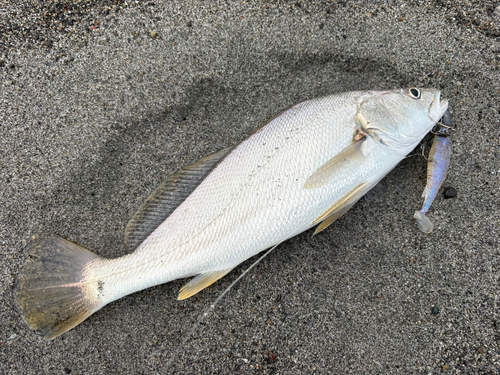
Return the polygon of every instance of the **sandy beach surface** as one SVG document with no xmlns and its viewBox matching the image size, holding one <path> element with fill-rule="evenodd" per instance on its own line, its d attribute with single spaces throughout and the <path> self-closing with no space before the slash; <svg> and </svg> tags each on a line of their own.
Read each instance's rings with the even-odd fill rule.
<svg viewBox="0 0 500 375">
<path fill-rule="evenodd" d="M 265 1 L 4 0 L 0 5 L 0 372 L 6 374 L 348 374 L 492 374 L 500 372 L 500 100 L 500 6 L 497 1 Z M 128 220 L 154 189 L 178 168 L 240 141 L 272 116 L 304 100 L 341 91 L 397 88 L 410 86 L 437 87 L 448 100 L 456 129 L 452 135 L 454 153 L 445 188 L 454 187 L 458 196 L 446 200 L 441 191 L 429 214 L 436 225 L 433 234 L 425 235 L 417 227 L 412 214 L 421 207 L 427 164 L 420 146 L 340 220 L 316 237 L 311 230 L 286 242 L 250 271 L 204 319 L 202 314 L 233 281 L 258 258 L 251 258 L 211 287 L 183 302 L 176 297 L 186 280 L 179 280 L 130 295 L 107 306 L 71 331 L 48 343 L 26 326 L 14 305 L 12 285 L 26 258 L 26 245 L 32 234 L 56 233 L 106 258 L 124 255 L 123 233 Z M 423 140 L 428 151 L 431 137 Z"/>
</svg>

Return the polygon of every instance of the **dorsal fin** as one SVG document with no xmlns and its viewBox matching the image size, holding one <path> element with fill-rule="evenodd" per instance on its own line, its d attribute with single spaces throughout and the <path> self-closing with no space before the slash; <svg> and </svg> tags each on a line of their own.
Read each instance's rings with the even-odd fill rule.
<svg viewBox="0 0 500 375">
<path fill-rule="evenodd" d="M 222 159 L 231 151 L 233 147 L 229 147 L 203 158 L 191 165 L 183 168 L 170 177 L 156 189 L 154 193 L 144 202 L 129 222 L 125 230 L 125 245 L 131 251 L 135 250 L 157 227 L 171 215 L 174 211 L 196 188 Z"/>
</svg>

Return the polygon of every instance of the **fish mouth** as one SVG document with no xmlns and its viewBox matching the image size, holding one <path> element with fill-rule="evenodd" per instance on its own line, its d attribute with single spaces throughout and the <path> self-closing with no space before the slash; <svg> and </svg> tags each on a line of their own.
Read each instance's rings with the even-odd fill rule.
<svg viewBox="0 0 500 375">
<path fill-rule="evenodd" d="M 437 123 L 443 116 L 448 108 L 448 101 L 449 100 L 445 99 L 440 100 L 441 92 L 442 91 L 437 90 L 435 94 L 434 100 L 430 103 L 428 114 L 429 112 L 429 116 L 433 123 Z"/>
</svg>

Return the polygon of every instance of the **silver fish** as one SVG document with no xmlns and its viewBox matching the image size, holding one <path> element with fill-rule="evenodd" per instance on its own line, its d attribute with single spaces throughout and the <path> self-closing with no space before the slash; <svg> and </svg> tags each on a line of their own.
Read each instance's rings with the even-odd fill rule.
<svg viewBox="0 0 500 375">
<path fill-rule="evenodd" d="M 442 124 L 439 125 L 434 137 L 433 144 L 429 153 L 428 162 L 427 183 L 422 195 L 424 202 L 422 209 L 415 212 L 414 216 L 421 231 L 425 233 L 432 233 L 434 225 L 426 215 L 447 175 L 452 153 L 452 146 L 448 131 L 451 126 L 451 116 L 448 110 L 442 118 Z"/>
<path fill-rule="evenodd" d="M 70 329 L 107 304 L 128 294 L 176 279 L 196 276 L 180 290 L 179 299 L 188 298 L 224 276 L 243 261 L 308 229 L 318 225 L 315 233 L 322 231 L 350 208 L 404 158 L 436 124 L 448 107 L 447 100 L 440 100 L 440 90 L 411 88 L 386 91 L 351 92 L 305 101 L 269 121 L 236 146 L 222 150 L 180 170 L 166 181 L 141 207 L 126 228 L 125 240 L 127 247 L 132 253 L 116 259 L 105 259 L 58 236 L 34 237 L 28 248 L 30 256 L 16 280 L 14 296 L 22 317 L 31 329 L 41 332 L 46 339 L 52 339 Z"/>
</svg>

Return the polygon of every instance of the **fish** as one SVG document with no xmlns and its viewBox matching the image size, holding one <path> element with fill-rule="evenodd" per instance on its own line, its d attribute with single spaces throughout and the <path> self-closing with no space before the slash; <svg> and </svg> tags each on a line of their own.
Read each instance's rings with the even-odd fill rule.
<svg viewBox="0 0 500 375">
<path fill-rule="evenodd" d="M 427 183 L 422 195 L 424 202 L 421 210 L 415 212 L 414 217 L 420 230 L 425 233 L 432 233 L 434 225 L 426 215 L 447 175 L 452 154 L 452 145 L 448 130 L 452 127 L 451 118 L 451 113 L 447 110 L 437 127 L 428 159 Z"/>
<path fill-rule="evenodd" d="M 21 316 L 28 326 L 50 340 L 73 328 L 104 306 L 129 294 L 177 279 L 193 277 L 179 292 L 178 299 L 189 298 L 226 275 L 243 261 L 313 227 L 316 234 L 324 230 L 349 209 L 414 149 L 447 110 L 448 102 L 437 89 L 411 87 L 382 91 L 352 91 L 309 100 L 296 105 L 268 121 L 239 143 L 210 155 L 174 173 L 144 202 L 125 228 L 125 245 L 130 253 L 115 259 L 107 259 L 59 236 L 44 233 L 33 236 L 25 250 L 29 255 L 14 283 L 14 299 Z"/>
</svg>

